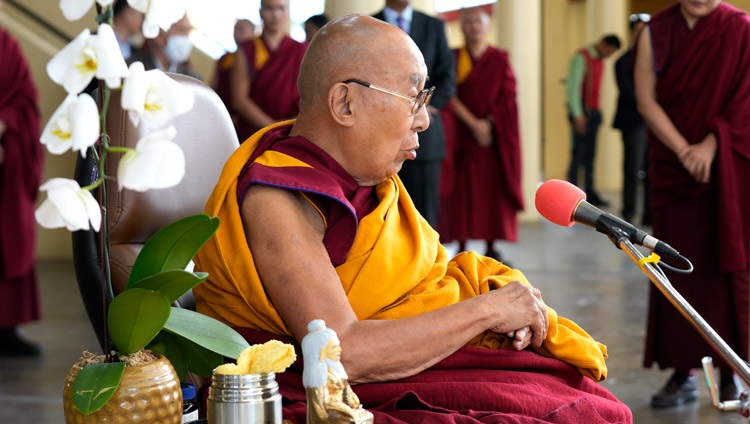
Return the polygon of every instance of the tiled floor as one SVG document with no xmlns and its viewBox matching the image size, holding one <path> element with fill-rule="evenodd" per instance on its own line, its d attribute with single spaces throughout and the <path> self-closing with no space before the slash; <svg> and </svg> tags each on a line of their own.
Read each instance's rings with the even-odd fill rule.
<svg viewBox="0 0 750 424">
<path fill-rule="evenodd" d="M 701 396 L 697 402 L 673 409 L 655 411 L 649 407 L 650 394 L 668 378 L 668 372 L 642 369 L 641 362 L 644 335 L 648 281 L 633 263 L 604 236 L 587 227 L 577 225 L 572 228 L 559 227 L 545 221 L 522 225 L 519 243 L 515 245 L 501 244 L 502 250 L 509 262 L 525 271 L 531 282 L 541 289 L 547 303 L 561 315 L 572 319 L 609 348 L 609 377 L 603 384 L 631 407 L 636 423 L 736 424 L 748 422 L 736 412 L 722 412 L 712 407 L 705 386 L 701 385 Z M 98 349 L 96 340 L 81 304 L 71 262 L 65 261 L 45 261 L 39 265 L 45 317 L 43 321 L 25 327 L 24 331 L 30 337 L 45 344 L 45 355 L 37 360 L 0 359 L 0 423 L 25 424 L 62 423 L 62 386 L 69 367 L 78 357 L 82 349 Z"/>
</svg>

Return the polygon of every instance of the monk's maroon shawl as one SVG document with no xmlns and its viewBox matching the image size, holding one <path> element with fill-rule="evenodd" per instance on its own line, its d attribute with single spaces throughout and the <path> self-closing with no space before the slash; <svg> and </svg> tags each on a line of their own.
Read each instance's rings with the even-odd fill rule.
<svg viewBox="0 0 750 424">
<path fill-rule="evenodd" d="M 434 366 L 412 377 L 388 382 L 353 385 L 353 389 L 365 407 L 373 412 L 376 423 L 410 424 L 419 423 L 546 423 L 571 424 L 632 423 L 631 410 L 600 385 L 585 377 L 575 368 L 561 361 L 543 357 L 530 351 L 498 350 L 465 347 Z M 293 338 L 243 328 L 237 330 L 252 344 L 259 344 L 274 339 L 294 345 L 298 359 L 287 371 L 275 375 L 283 398 L 283 418 L 296 423 L 305 423 L 306 399 L 302 379 L 303 362 L 300 347 Z"/>
<path fill-rule="evenodd" d="M 43 170 L 43 149 L 39 140 L 40 132 L 39 112 L 37 106 L 38 93 L 25 58 L 17 42 L 4 31 L 0 29 L 0 109 L 0 119 L 7 124 L 7 129 L 0 141 L 5 152 L 5 161 L 0 167 L 1 194 L 0 209 L 0 251 L 2 255 L 2 279 L 13 279 L 25 274 L 34 266 L 36 235 L 36 223 L 34 217 L 35 202 Z"/>
<path fill-rule="evenodd" d="M 39 140 L 40 126 L 37 104 L 38 93 L 25 58 L 16 40 L 0 28 L 0 108 L 0 120 L 6 123 L 7 129 L 0 141 L 3 147 L 5 159 L 0 166 L 0 325 L 5 328 L 41 318 L 41 308 L 35 270 L 36 224 L 34 217 L 35 202 L 43 169 L 43 149 Z"/>
<path fill-rule="evenodd" d="M 306 50 L 306 45 L 298 42 L 287 36 L 281 43 L 277 50 L 272 50 L 259 38 L 268 54 L 268 60 L 262 64 L 255 64 L 257 41 L 253 39 L 240 44 L 247 60 L 248 70 L 251 80 L 251 87 L 249 96 L 262 110 L 272 118 L 278 121 L 294 118 L 299 114 L 299 94 L 297 86 L 297 80 L 302 59 Z M 240 118 L 237 125 L 238 139 L 243 142 L 260 128 Z"/>
<path fill-rule="evenodd" d="M 489 147 L 481 147 L 474 138 L 469 128 L 459 119 L 455 119 L 455 183 L 453 187 L 450 229 L 452 238 L 463 241 L 468 239 L 503 240 L 516 241 L 518 232 L 517 213 L 525 208 L 521 187 L 521 153 L 516 95 L 516 81 L 506 52 L 490 46 L 480 58 L 472 58 L 472 68 L 466 79 L 457 85 L 457 96 L 475 116 L 492 120 L 494 143 Z M 455 50 L 454 54 L 457 58 L 461 50 Z"/>
<path fill-rule="evenodd" d="M 707 225 L 718 230 L 718 245 L 702 245 L 701 250 L 718 252 L 718 265 L 723 273 L 747 269 L 750 256 L 750 149 L 750 21 L 746 13 L 722 2 L 713 12 L 698 21 L 693 29 L 689 30 L 677 4 L 654 16 L 650 26 L 657 82 L 657 99 L 682 135 L 692 144 L 700 142 L 708 133 L 714 133 L 719 143 L 710 184 L 700 184 L 683 168 L 675 154 L 651 135 L 649 143 L 652 205 L 655 209 L 679 203 L 680 199 L 712 191 L 716 193 L 715 204 L 706 205 L 709 209 L 718 206 L 718 222 L 698 222 L 694 225 Z M 666 240 L 671 244 L 696 243 L 689 231 L 683 231 L 686 240 Z"/>
<path fill-rule="evenodd" d="M 750 21 L 745 13 L 721 2 L 718 7 L 690 30 L 677 4 L 652 17 L 650 24 L 654 62 L 657 79 L 657 100 L 690 144 L 699 143 L 709 132 L 717 136 L 718 148 L 709 184 L 700 184 L 683 168 L 675 154 L 649 132 L 649 144 L 653 226 L 655 236 L 669 243 L 692 261 L 696 270 L 691 274 L 669 274 L 670 282 L 733 350 L 745 358 L 748 350 L 748 240 L 750 236 L 750 68 Z M 652 286 L 644 364 L 648 368 L 655 362 L 662 368 L 693 368 L 699 366 L 701 357 L 712 355 L 718 367 L 726 366 L 715 351 L 669 301 Z"/>
<path fill-rule="evenodd" d="M 326 226 L 323 243 L 331 259 L 332 265 L 336 267 L 344 263 L 355 238 L 360 220 L 376 208 L 378 200 L 373 186 L 360 186 L 350 174 L 323 149 L 301 136 L 288 136 L 291 126 L 277 127 L 269 131 L 263 138 L 240 175 L 237 187 L 237 200 L 241 204 L 251 184 L 267 185 L 304 193 L 315 206 L 324 219 Z M 291 156 L 309 166 L 290 166 L 282 168 L 256 163 L 256 158 L 268 150 Z"/>
</svg>

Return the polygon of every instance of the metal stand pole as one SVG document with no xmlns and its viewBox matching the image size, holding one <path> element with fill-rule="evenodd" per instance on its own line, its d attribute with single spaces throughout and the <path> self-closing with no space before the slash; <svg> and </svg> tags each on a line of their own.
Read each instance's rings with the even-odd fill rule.
<svg viewBox="0 0 750 424">
<path fill-rule="evenodd" d="M 678 292 L 672 285 L 662 271 L 644 257 L 635 247 L 625 233 L 615 228 L 610 239 L 628 255 L 648 277 L 657 288 L 670 302 L 699 332 L 704 338 L 744 381 L 746 385 L 750 386 L 750 366 L 735 353 L 728 345 Z M 711 374 L 706 376 L 709 387 L 712 392 L 712 400 L 715 406 L 722 410 L 733 410 L 740 409 L 744 417 L 748 417 L 747 413 L 750 409 L 747 391 L 743 392 L 740 401 L 719 402 L 716 393 L 715 380 L 712 369 Z M 712 362 L 711 358 L 703 358 L 704 371 Z"/>
<path fill-rule="evenodd" d="M 637 250 L 627 237 L 618 238 L 618 244 L 649 278 L 659 290 L 678 310 L 703 336 L 717 351 L 720 355 L 732 368 L 746 384 L 750 385 L 750 366 L 735 353 L 726 343 L 679 293 L 672 285 L 663 273 L 652 264 L 643 260 L 646 258 Z"/>
</svg>

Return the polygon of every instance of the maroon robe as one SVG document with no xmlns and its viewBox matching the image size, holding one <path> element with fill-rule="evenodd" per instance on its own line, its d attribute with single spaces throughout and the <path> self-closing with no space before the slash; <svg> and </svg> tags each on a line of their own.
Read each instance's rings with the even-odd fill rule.
<svg viewBox="0 0 750 424">
<path fill-rule="evenodd" d="M 35 202 L 43 170 L 43 150 L 40 141 L 40 130 L 39 111 L 37 106 L 38 94 L 25 58 L 17 42 L 0 28 L 0 87 L 0 120 L 6 123 L 7 129 L 0 141 L 4 151 L 4 160 L 0 165 L 0 327 L 10 327 L 40 318 L 41 310 L 35 269 L 36 223 L 34 217 Z"/>
<path fill-rule="evenodd" d="M 632 423 L 631 410 L 600 385 L 582 375 L 576 368 L 562 361 L 541 356 L 531 351 L 493 350 L 474 347 L 464 347 L 439 363 L 416 375 L 393 381 L 353 385 L 352 388 L 365 408 L 373 412 L 376 423 L 400 424 L 415 423 L 439 423 L 577 424 Z M 294 423 L 305 423 L 306 395 L 302 382 L 303 360 L 300 347 L 293 338 L 240 327 L 239 332 L 252 344 L 260 344 L 275 339 L 295 346 L 297 361 L 285 372 L 275 374 L 283 398 L 283 418 Z M 204 402 L 207 391 L 207 382 L 202 388 Z"/>
<path fill-rule="evenodd" d="M 230 115 L 235 126 L 236 126 L 239 119 L 237 113 L 232 104 L 231 93 L 231 85 L 230 81 L 231 75 L 231 69 L 237 56 L 234 52 L 227 52 L 222 57 L 217 60 L 214 77 L 214 89 L 221 99 L 226 107 Z"/>
<path fill-rule="evenodd" d="M 332 263 L 336 267 L 344 263 L 356 236 L 359 220 L 374 210 L 378 203 L 374 186 L 359 186 L 356 180 L 332 157 L 321 148 L 302 136 L 288 136 L 291 126 L 281 126 L 267 132 L 240 175 L 237 187 L 237 200 L 241 204 L 251 184 L 260 184 L 304 193 L 324 217 L 326 230 L 323 241 Z M 255 159 L 267 150 L 275 151 L 292 156 L 312 166 L 308 167 L 288 167 L 280 168 L 254 163 Z"/>
<path fill-rule="evenodd" d="M 247 67 L 251 83 L 249 97 L 267 114 L 272 118 L 279 121 L 296 117 L 299 112 L 299 94 L 297 86 L 297 80 L 302 59 L 306 50 L 306 44 L 300 43 L 287 36 L 283 40 L 276 51 L 272 51 L 261 37 L 249 40 L 240 44 L 247 60 Z M 238 139 L 243 142 L 260 128 L 240 118 L 237 124 Z M 269 58 L 263 63 L 256 63 L 257 40 L 261 41 Z"/>
<path fill-rule="evenodd" d="M 683 167 L 674 153 L 649 132 L 649 155 L 654 235 L 675 247 L 695 265 L 695 271 L 688 275 L 669 273 L 668 277 L 677 290 L 742 358 L 748 359 L 748 274 L 750 230 L 750 31 L 750 20 L 745 12 L 721 2 L 718 7 L 689 30 L 677 4 L 652 17 L 650 24 L 655 71 L 657 76 L 656 94 L 659 102 L 677 128 L 690 144 L 700 143 L 710 132 L 716 136 L 718 146 L 709 184 L 698 183 Z M 644 366 L 650 367 L 655 361 L 662 368 L 671 367 L 685 369 L 699 367 L 703 356 L 710 355 L 718 359 L 717 354 L 683 316 L 652 285 Z M 718 366 L 727 365 L 718 360 Z"/>
<path fill-rule="evenodd" d="M 488 117 L 493 123 L 493 146 L 483 148 L 477 143 L 468 127 L 459 119 L 455 119 L 455 135 L 454 182 L 449 200 L 448 236 L 443 237 L 444 241 L 451 239 L 463 242 L 469 239 L 517 241 L 518 225 L 517 213 L 525 208 L 521 187 L 521 160 L 515 78 L 506 52 L 490 46 L 480 58 L 471 58 L 473 65 L 471 72 L 457 87 L 457 97 L 476 117 Z M 460 50 L 455 50 L 454 55 L 458 57 Z"/>
</svg>

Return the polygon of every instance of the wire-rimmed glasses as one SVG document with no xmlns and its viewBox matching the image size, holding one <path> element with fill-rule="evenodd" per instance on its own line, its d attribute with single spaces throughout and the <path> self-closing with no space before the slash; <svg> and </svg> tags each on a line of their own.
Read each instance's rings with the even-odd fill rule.
<svg viewBox="0 0 750 424">
<path fill-rule="evenodd" d="M 416 97 L 400 94 L 358 79 L 349 79 L 343 82 L 345 84 L 354 83 L 379 91 L 405 99 L 413 102 L 412 111 L 412 115 L 416 115 L 422 106 L 426 106 L 428 105 L 435 90 L 434 86 L 428 89 L 424 89 L 419 92 Z"/>
<path fill-rule="evenodd" d="M 639 13 L 637 14 L 631 14 L 629 18 L 630 22 L 635 23 L 641 22 L 646 23 L 650 22 L 651 16 L 652 15 L 645 13 Z"/>
</svg>

